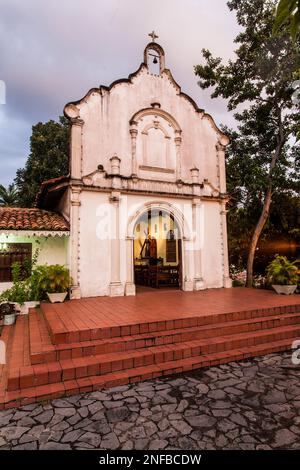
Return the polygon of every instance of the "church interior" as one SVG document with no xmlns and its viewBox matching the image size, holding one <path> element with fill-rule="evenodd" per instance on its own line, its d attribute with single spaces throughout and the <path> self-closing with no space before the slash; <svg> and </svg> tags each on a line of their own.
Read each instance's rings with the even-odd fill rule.
<svg viewBox="0 0 300 470">
<path fill-rule="evenodd" d="M 181 284 L 181 245 L 180 230 L 172 214 L 162 210 L 150 210 L 140 216 L 135 226 L 134 241 L 134 266 L 135 284 L 138 286 L 146 286 L 156 288 L 163 286 L 167 286 L 176 288 L 180 288 Z"/>
</svg>

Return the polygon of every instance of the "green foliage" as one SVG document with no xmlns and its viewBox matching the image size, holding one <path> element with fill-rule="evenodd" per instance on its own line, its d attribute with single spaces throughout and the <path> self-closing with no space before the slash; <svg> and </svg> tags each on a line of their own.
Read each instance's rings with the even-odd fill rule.
<svg viewBox="0 0 300 470">
<path fill-rule="evenodd" d="M 0 296 L 0 301 L 8 301 L 15 302 L 22 304 L 27 301 L 36 301 L 47 300 L 47 293 L 58 293 L 68 291 L 71 284 L 69 269 L 64 266 L 56 265 L 42 265 L 34 267 L 28 279 L 22 280 L 22 266 L 18 263 L 14 263 L 13 268 L 13 286 L 5 291 Z"/>
<path fill-rule="evenodd" d="M 280 30 L 285 29 L 289 31 L 294 41 L 295 41 L 299 33 L 300 29 L 300 0 L 280 0 L 277 7 L 275 19 L 273 29 L 273 33 L 277 34 Z"/>
<path fill-rule="evenodd" d="M 292 44 L 289 35 L 283 33 L 275 37 L 271 35 L 274 18 L 274 10 L 275 2 L 271 0 L 245 0 L 241 2 L 237 0 L 233 0 L 227 3 L 231 11 L 235 11 L 239 25 L 243 27 L 243 31 L 236 37 L 234 42 L 238 45 L 234 60 L 230 60 L 224 65 L 221 58 L 214 58 L 211 52 L 206 49 L 201 50 L 205 64 L 195 65 L 195 72 L 200 78 L 199 84 L 201 88 L 215 87 L 211 97 L 222 97 L 228 100 L 228 108 L 233 111 L 239 104 L 248 103 L 254 103 L 257 99 L 260 106 L 255 110 L 260 117 L 259 123 L 272 114 L 273 109 L 277 107 L 274 97 L 289 102 L 292 91 L 290 87 L 299 64 L 299 49 L 297 44 Z"/>
<path fill-rule="evenodd" d="M 233 280 L 232 281 L 232 287 L 244 287 L 245 285 L 246 284 L 241 281 L 235 279 Z"/>
<path fill-rule="evenodd" d="M 243 268 L 247 263 L 247 286 L 252 283 L 253 255 L 256 251 L 257 241 L 267 227 L 269 212 L 275 206 L 270 201 L 274 195 L 285 194 L 292 199 L 299 194 L 300 146 L 294 145 L 300 125 L 300 115 L 298 107 L 293 98 L 294 90 L 293 83 L 297 77 L 300 60 L 299 44 L 293 41 L 288 33 L 280 30 L 275 37 L 272 33 L 276 0 L 229 0 L 228 5 L 230 10 L 235 12 L 238 23 L 242 29 L 235 39 L 236 48 L 234 58 L 225 63 L 206 49 L 202 50 L 203 62 L 195 67 L 195 72 L 199 79 L 199 86 L 204 89 L 212 88 L 212 98 L 220 97 L 228 100 L 228 111 L 235 111 L 234 116 L 237 122 L 237 130 L 222 128 L 232 138 L 227 153 L 227 167 L 228 189 L 230 199 L 228 220 L 230 249 L 239 252 L 239 261 L 234 260 L 234 264 L 243 263 Z"/>
<path fill-rule="evenodd" d="M 0 302 L 4 301 L 13 302 L 19 303 L 20 305 L 24 304 L 24 302 L 32 300 L 30 297 L 30 293 L 28 285 L 25 281 L 20 281 L 12 286 L 11 288 L 4 291 L 0 296 Z"/>
<path fill-rule="evenodd" d="M 248 251 L 252 234 L 257 220 L 257 215 L 261 212 L 265 186 L 267 177 L 266 173 L 267 169 L 260 161 L 256 154 L 252 155 L 244 145 L 244 139 L 242 135 L 238 139 L 233 138 L 227 150 L 227 186 L 229 194 L 228 212 L 227 216 L 229 253 L 230 264 L 238 266 L 241 271 L 246 268 Z M 264 251 L 267 247 L 279 241 L 285 244 L 286 248 L 276 248 L 275 253 L 284 254 L 290 257 L 296 256 L 295 249 L 290 248 L 300 244 L 300 200 L 298 196 L 300 184 L 298 175 L 300 171 L 299 164 L 299 150 L 295 146 L 279 162 L 273 184 L 274 189 L 270 209 L 270 214 L 259 242 L 255 257 L 254 268 L 254 273 L 264 273 L 266 267 L 274 255 L 274 251 Z M 226 132 L 231 136 L 227 128 Z"/>
<path fill-rule="evenodd" d="M 254 266 L 254 273 L 259 274 L 264 272 L 267 265 L 273 257 L 275 253 L 286 254 L 294 259 L 297 253 L 296 247 L 299 246 L 299 229 L 294 229 L 286 231 L 280 225 L 276 228 L 276 219 L 275 208 L 273 204 L 270 219 L 258 244 Z M 228 217 L 228 235 L 229 255 L 230 263 L 238 266 L 240 270 L 245 269 L 247 262 L 247 251 L 249 247 L 249 242 L 253 228 L 251 228 L 251 220 L 248 216 L 249 212 L 240 208 L 239 212 L 229 210 Z M 292 205 L 289 212 L 292 214 Z"/>
<path fill-rule="evenodd" d="M 16 302 L 22 305 L 24 302 L 31 301 L 36 301 L 47 300 L 47 293 L 52 291 L 46 288 L 54 289 L 54 292 L 59 292 L 54 288 L 68 290 L 70 282 L 69 270 L 63 266 L 56 265 L 50 266 L 37 265 L 38 258 L 40 251 L 40 247 L 37 247 L 33 254 L 32 259 L 26 259 L 22 265 L 18 262 L 13 263 L 12 268 L 12 276 L 13 286 L 3 292 L 0 296 L 0 301 L 5 301 Z"/>
<path fill-rule="evenodd" d="M 298 267 L 299 261 L 290 262 L 285 256 L 276 256 L 274 260 L 268 265 L 266 273 L 267 275 L 267 282 L 272 285 L 297 285 L 299 281 L 300 271 Z"/>
<path fill-rule="evenodd" d="M 13 286 L 3 292 L 0 296 L 0 301 L 6 301 L 19 303 L 21 306 L 25 302 L 31 300 L 31 296 L 30 287 L 28 280 L 22 280 L 23 276 L 21 263 L 17 262 L 12 264 L 12 270 Z"/>
<path fill-rule="evenodd" d="M 57 177 L 69 174 L 69 122 L 65 117 L 60 117 L 58 122 L 51 120 L 45 123 L 38 123 L 32 127 L 32 133 L 30 141 L 30 154 L 24 168 L 18 169 L 16 175 L 15 182 L 19 195 L 19 205 L 22 207 L 32 207 L 35 202 L 37 194 L 43 181 Z"/>
<path fill-rule="evenodd" d="M 23 277 L 26 279 L 30 277 L 32 273 L 34 267 L 37 265 L 38 259 L 41 249 L 40 247 L 37 247 L 34 252 L 31 258 L 26 258 L 23 263 Z M 40 244 L 40 240 L 36 240 L 36 244 Z"/>
<path fill-rule="evenodd" d="M 18 192 L 14 184 L 10 184 L 7 189 L 2 185 L 0 185 L 0 206 L 5 207 L 13 207 L 18 205 L 19 198 L 18 197 Z"/>
<path fill-rule="evenodd" d="M 31 281 L 36 290 L 38 296 L 42 299 L 46 298 L 46 293 L 59 293 L 64 292 L 68 290 L 71 284 L 71 280 L 70 276 L 69 269 L 64 266 L 58 265 L 44 265 L 42 266 L 37 266 L 35 270 L 33 271 Z"/>
</svg>

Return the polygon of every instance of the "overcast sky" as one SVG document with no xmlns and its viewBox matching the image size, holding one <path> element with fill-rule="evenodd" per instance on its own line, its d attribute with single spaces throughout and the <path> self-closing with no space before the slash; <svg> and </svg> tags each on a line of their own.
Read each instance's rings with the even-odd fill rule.
<svg viewBox="0 0 300 470">
<path fill-rule="evenodd" d="M 235 15 L 229 11 L 225 0 L 45 0 L 0 0 L 0 79 L 6 83 L 6 104 L 0 104 L 0 184 L 6 185 L 13 180 L 17 168 L 22 167 L 29 152 L 29 141 L 32 125 L 40 121 L 55 119 L 62 113 L 65 103 L 81 98 L 90 88 L 109 84 L 116 79 L 126 77 L 138 68 L 143 59 L 144 46 L 150 41 L 148 34 L 154 29 L 159 36 L 158 41 L 166 52 L 166 64 L 184 92 L 190 95 L 197 103 L 214 117 L 217 124 L 232 124 L 232 116 L 226 111 L 226 101 L 210 99 L 209 93 L 200 89 L 192 67 L 201 61 L 201 48 L 209 48 L 215 54 L 226 60 L 233 56 L 234 47 L 233 40 L 238 31 Z"/>
</svg>

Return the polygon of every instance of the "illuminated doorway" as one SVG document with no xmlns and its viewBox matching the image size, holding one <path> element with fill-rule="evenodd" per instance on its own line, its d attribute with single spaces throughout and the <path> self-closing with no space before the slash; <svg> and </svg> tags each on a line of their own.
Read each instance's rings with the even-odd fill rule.
<svg viewBox="0 0 300 470">
<path fill-rule="evenodd" d="M 181 279 L 182 274 L 181 235 L 179 227 L 173 215 L 165 210 L 157 209 L 151 209 L 141 215 L 136 223 L 134 231 L 134 268 L 135 284 L 138 286 L 145 286 L 154 288 L 167 287 L 180 288 L 182 283 Z"/>
</svg>

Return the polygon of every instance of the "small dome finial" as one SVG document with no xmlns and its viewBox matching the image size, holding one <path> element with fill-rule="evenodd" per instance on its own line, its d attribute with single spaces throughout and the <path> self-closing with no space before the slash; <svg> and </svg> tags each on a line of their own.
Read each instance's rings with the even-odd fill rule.
<svg viewBox="0 0 300 470">
<path fill-rule="evenodd" d="M 155 33 L 154 29 L 151 34 L 150 32 L 148 35 L 149 36 L 152 38 L 152 42 L 155 42 L 155 38 L 156 40 L 159 36 L 155 34 Z"/>
</svg>

